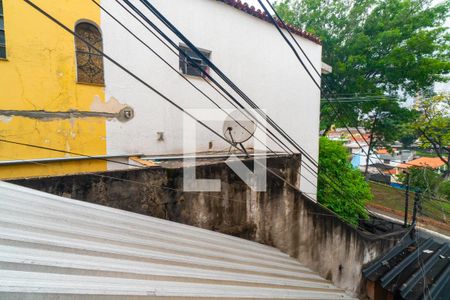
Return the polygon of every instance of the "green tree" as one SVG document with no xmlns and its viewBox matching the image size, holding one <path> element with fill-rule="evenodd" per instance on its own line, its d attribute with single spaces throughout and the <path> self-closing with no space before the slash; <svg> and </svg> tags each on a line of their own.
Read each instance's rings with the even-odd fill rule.
<svg viewBox="0 0 450 300">
<path fill-rule="evenodd" d="M 382 147 L 390 148 L 390 145 L 402 137 L 402 133 L 405 127 L 411 128 L 411 121 L 418 117 L 416 112 L 399 106 L 398 102 L 386 101 L 378 103 L 378 105 L 374 107 L 370 107 L 371 111 L 363 112 L 363 116 L 361 120 L 362 125 L 370 132 L 370 137 L 368 141 L 368 155 L 366 161 L 365 175 L 367 179 L 370 154 L 377 148 Z"/>
<path fill-rule="evenodd" d="M 339 0 L 283 0 L 276 4 L 276 9 L 285 21 L 320 37 L 323 43 L 323 60 L 333 67 L 333 72 L 326 77 L 332 94 L 396 94 L 401 90 L 412 96 L 433 86 L 434 82 L 449 80 L 444 75 L 449 73 L 450 67 L 448 56 L 450 37 L 444 24 L 449 15 L 450 1 L 444 0 L 441 4 L 433 5 L 427 0 L 361 0 L 357 1 Z"/>
<path fill-rule="evenodd" d="M 431 169 L 429 168 L 422 168 L 414 167 L 409 169 L 408 168 L 409 176 L 409 181 L 410 187 L 414 190 L 418 190 L 422 192 L 423 196 L 427 199 L 439 198 L 439 188 L 443 180 L 441 176 Z M 406 181 L 406 175 L 403 179 L 403 181 L 406 185 L 405 179 Z"/>
<path fill-rule="evenodd" d="M 450 201 L 450 180 L 446 180 L 441 183 L 439 187 L 439 195 L 443 198 L 444 198 L 449 201 Z"/>
<path fill-rule="evenodd" d="M 319 167 L 318 196 L 318 201 L 328 208 L 332 210 L 345 220 L 352 224 L 357 225 L 360 219 L 367 218 L 368 215 L 365 207 L 366 203 L 372 199 L 372 194 L 369 185 L 365 182 L 364 178 L 358 170 L 353 169 L 349 161 L 349 156 L 347 151 L 341 143 L 332 141 L 324 137 L 320 138 Z M 340 190 L 337 193 L 336 189 Z"/>
<path fill-rule="evenodd" d="M 415 130 L 412 127 L 410 123 L 406 123 L 408 124 L 402 124 L 400 127 L 399 135 L 400 135 L 399 139 L 398 139 L 402 144 L 404 148 L 410 148 L 411 146 L 419 137 Z"/>
<path fill-rule="evenodd" d="M 323 60 L 333 67 L 333 72 L 325 77 L 327 96 L 332 98 L 344 95 L 356 97 L 368 95 L 389 95 L 403 99 L 407 96 L 414 96 L 418 93 L 428 92 L 436 81 L 447 81 L 450 70 L 449 52 L 450 46 L 450 36 L 444 24 L 449 15 L 450 0 L 445 0 L 437 5 L 432 5 L 430 0 L 360 0 L 356 1 L 340 0 L 282 0 L 277 2 L 276 9 L 286 22 L 319 36 L 323 43 Z M 342 117 L 337 118 L 333 110 L 325 104 L 321 114 L 321 126 L 327 130 L 334 122 L 338 126 L 345 125 L 356 126 L 362 123 L 361 115 L 375 111 L 393 114 L 400 111 L 398 103 L 387 106 L 383 101 L 362 101 L 354 103 L 335 103 Z"/>
<path fill-rule="evenodd" d="M 420 140 L 422 142 L 421 146 L 425 148 L 432 148 L 440 159 L 447 164 L 447 172 L 446 174 L 448 178 L 450 167 L 450 95 L 438 95 L 433 97 L 420 99 L 418 103 L 418 109 L 421 113 L 419 117 L 413 124 L 413 128 L 416 130 Z"/>
</svg>

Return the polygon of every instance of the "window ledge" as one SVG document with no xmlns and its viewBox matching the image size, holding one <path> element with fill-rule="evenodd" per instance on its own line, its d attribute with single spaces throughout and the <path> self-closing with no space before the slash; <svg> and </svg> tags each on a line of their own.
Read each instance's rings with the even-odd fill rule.
<svg viewBox="0 0 450 300">
<path fill-rule="evenodd" d="M 10 60 L 7 58 L 1 58 L 0 56 L 0 61 L 4 61 L 7 62 Z"/>
<path fill-rule="evenodd" d="M 205 75 L 204 77 L 202 76 L 191 75 L 180 73 L 181 74 L 185 77 L 189 79 L 196 79 L 201 80 L 205 79 L 203 80 L 208 80 L 208 79 Z"/>
</svg>

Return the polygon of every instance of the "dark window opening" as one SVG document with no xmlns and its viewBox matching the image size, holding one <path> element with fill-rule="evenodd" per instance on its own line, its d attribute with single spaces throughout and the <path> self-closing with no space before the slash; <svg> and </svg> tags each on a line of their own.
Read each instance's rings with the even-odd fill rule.
<svg viewBox="0 0 450 300">
<path fill-rule="evenodd" d="M 2 0 L 0 0 L 0 58 L 6 58 L 6 41 L 4 24 L 3 7 L 3 5 Z"/>
<path fill-rule="evenodd" d="M 103 57 L 100 51 L 103 51 L 103 46 L 102 35 L 97 27 L 89 23 L 84 22 L 78 24 L 75 29 L 76 34 L 80 36 L 82 39 L 75 37 L 77 72 L 77 80 L 79 83 L 96 84 L 104 84 L 104 72 Z"/>
<path fill-rule="evenodd" d="M 179 67 L 181 72 L 186 75 L 201 77 L 205 77 L 205 73 L 209 74 L 209 68 L 202 58 L 201 58 L 193 51 L 189 48 L 184 46 L 180 46 L 181 50 L 179 54 Z M 211 54 L 211 51 L 199 50 L 203 55 L 209 59 Z"/>
</svg>

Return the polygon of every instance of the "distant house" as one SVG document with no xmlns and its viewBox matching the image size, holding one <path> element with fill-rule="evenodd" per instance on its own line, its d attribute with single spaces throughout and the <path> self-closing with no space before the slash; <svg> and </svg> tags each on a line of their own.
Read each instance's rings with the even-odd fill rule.
<svg viewBox="0 0 450 300">
<path fill-rule="evenodd" d="M 379 158 L 384 162 L 382 163 L 389 164 L 395 166 L 396 164 L 403 163 L 410 161 L 414 158 L 414 156 L 415 152 L 409 149 L 403 149 L 399 150 L 398 148 L 394 148 L 393 147 L 391 151 L 387 151 L 389 150 L 385 148 L 382 148 L 375 150 L 375 152 Z"/>
<path fill-rule="evenodd" d="M 409 163 L 404 163 L 397 166 L 398 169 L 403 170 L 414 167 L 425 168 L 430 168 L 434 170 L 438 173 L 440 174 L 444 173 L 447 169 L 447 164 L 439 158 L 437 157 L 420 157 L 420 158 L 407 162 Z"/>
</svg>

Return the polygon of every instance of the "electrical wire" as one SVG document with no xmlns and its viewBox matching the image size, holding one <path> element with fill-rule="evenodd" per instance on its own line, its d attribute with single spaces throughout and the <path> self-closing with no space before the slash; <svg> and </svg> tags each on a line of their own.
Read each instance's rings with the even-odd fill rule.
<svg viewBox="0 0 450 300">
<path fill-rule="evenodd" d="M 178 49 L 180 49 L 175 42 L 174 42 L 165 34 L 152 22 L 141 12 L 140 12 L 138 8 L 133 5 L 128 1 L 125 0 L 125 3 L 134 11 L 146 22 L 168 41 L 172 46 Z M 309 166 L 308 165 L 305 161 L 302 161 L 303 165 L 313 172 L 313 173 L 310 174 L 315 174 L 317 177 L 317 171 L 316 171 Z M 202 69 L 198 66 L 197 66 L 201 72 L 204 72 L 205 76 L 212 79 L 209 74 Z M 312 161 L 314 165 L 318 170 L 318 163 L 314 160 L 312 160 Z M 300 151 L 304 156 L 308 157 L 310 155 L 301 150 Z M 137 18 L 128 10 L 126 11 L 130 14 L 135 18 Z M 266 127 L 267 132 L 271 133 Z M 118 3 L 125 9 L 121 3 Z M 145 27 L 149 30 L 149 29 L 146 25 Z M 273 133 L 271 135 L 276 137 Z M 327 181 L 331 182 L 333 181 L 331 181 L 327 179 Z M 197 51 L 201 52 L 197 49 Z M 194 61 L 194 65 L 196 64 Z M 234 98 L 234 97 L 230 95 L 230 96 Z M 237 101 L 236 99 L 233 100 Z M 255 108 L 259 109 L 258 107 Z M 153 31 L 152 34 L 154 34 Z M 243 107 L 242 104 L 241 107 Z M 255 120 L 258 121 L 258 119 Z M 303 178 L 305 178 L 304 175 Z M 142 25 L 142 20 L 141 23 Z"/>
<path fill-rule="evenodd" d="M 299 55 L 293 46 L 286 37 L 279 27 L 277 23 L 273 18 L 261 0 L 258 1 L 268 17 L 272 22 L 289 46 L 291 48 L 303 67 L 304 67 L 306 72 L 307 72 L 311 79 L 316 85 L 323 94 L 322 89 L 317 83 L 301 59 Z M 369 154 L 365 152 L 365 151 L 361 146 L 352 133 L 349 129 L 347 125 L 345 127 L 352 137 L 353 139 L 358 145 L 362 151 L 366 154 L 368 158 L 370 158 Z M 329 103 L 335 113 L 339 118 L 340 114 L 334 106 L 332 102 L 327 98 Z M 361 136 L 368 146 L 369 144 L 361 133 L 358 128 L 357 129 Z M 288 32 L 290 32 L 289 28 L 288 28 L 280 18 L 281 23 L 284 24 Z M 268 0 L 265 1 L 268 3 L 273 9 L 273 7 Z M 412 228 L 415 228 L 415 222 L 414 220 Z M 306 53 L 302 53 L 307 57 Z M 383 174 L 379 169 L 378 171 Z M 300 45 L 296 44 L 301 48 Z M 292 39 L 294 37 L 291 35 Z M 405 234 L 404 238 L 407 235 Z"/>
<path fill-rule="evenodd" d="M 238 125 L 250 134 L 253 134 L 250 131 L 225 110 L 216 103 L 212 98 L 207 95 L 200 89 L 195 85 L 185 76 L 181 73 L 176 70 L 173 66 L 146 43 L 129 29 L 106 9 L 95 0 L 90 0 L 95 4 L 130 34 L 155 55 L 171 69 L 177 74 L 183 78 L 189 84 L 211 102 L 218 108 L 224 112 L 224 113 L 235 121 L 236 121 Z M 255 136 L 255 139 L 265 146 L 270 152 L 279 157 L 277 153 Z M 299 173 L 303 178 L 314 186 L 316 185 L 311 181 L 300 173 Z M 310 173 L 314 175 L 314 169 L 308 168 Z M 200 66 L 197 66 L 202 70 Z"/>
<path fill-rule="evenodd" d="M 210 62 L 208 58 L 199 50 L 180 32 L 163 16 L 159 12 L 158 10 L 147 1 L 141 0 L 141 4 L 142 3 L 165 25 L 185 43 L 193 51 L 203 60 L 226 82 L 250 105 L 255 105 L 250 99 L 246 99 L 247 96 L 232 83 L 214 64 Z M 143 19 L 159 32 L 162 31 L 158 28 L 144 15 L 134 6 L 127 0 L 123 1 L 134 10 Z M 336 188 L 328 178 L 327 180 L 330 185 Z M 172 42 L 173 46 L 176 44 Z M 339 189 L 338 191 L 342 193 Z"/>
<path fill-rule="evenodd" d="M 201 67 L 185 53 L 181 47 L 180 47 L 164 33 L 152 22 L 133 5 L 129 2 L 125 1 L 131 8 L 136 13 L 175 48 L 190 61 L 188 62 L 191 64 L 201 72 L 208 80 L 203 77 L 200 77 L 217 91 L 220 95 L 242 113 L 248 117 L 248 111 L 230 94 L 213 78 Z M 178 57 L 180 56 L 168 45 L 126 7 L 117 0 L 115 0 L 122 8 L 148 30 L 151 34 L 155 36 Z M 269 136 L 280 148 L 293 154 L 296 154 L 291 150 L 273 133 L 264 125 L 263 126 L 264 130 L 269 134 Z M 304 160 L 301 161 L 303 167 L 310 173 L 317 176 L 317 171 Z M 211 84 L 212 81 L 216 85 L 237 103 L 240 105 L 238 106 L 221 93 L 216 87 Z M 261 122 L 253 116 L 248 120 L 255 120 L 257 128 L 260 128 Z M 310 160 L 316 169 L 318 169 L 318 163 L 314 160 Z M 311 183 L 311 181 L 301 174 L 300 175 Z M 302 152 L 304 156 L 308 157 L 308 153 Z"/>
<path fill-rule="evenodd" d="M 95 50 L 103 55 L 107 59 L 128 74 L 143 84 L 158 95 L 162 97 L 162 98 L 170 103 L 180 110 L 184 112 L 189 116 L 206 128 L 222 139 L 226 142 L 229 142 L 205 124 L 197 119 L 164 95 L 151 86 L 133 73 L 124 67 L 116 61 L 109 56 L 98 49 L 97 49 L 92 45 L 60 22 L 29 0 L 23 0 L 39 12 L 73 35 L 92 47 Z M 297 187 L 294 186 L 283 178 L 269 169 L 266 169 L 271 173 L 282 180 L 288 185 L 298 191 Z"/>
<path fill-rule="evenodd" d="M 292 44 L 287 38 L 262 1 L 263 0 L 258 0 L 259 3 L 274 26 L 275 26 L 282 37 L 294 53 L 297 58 L 313 82 L 317 87 L 322 94 L 324 94 L 323 90 L 320 84 L 316 81 L 296 50 Z M 290 32 L 289 28 L 278 15 L 280 21 L 300 48 L 303 53 L 308 59 L 308 61 L 312 64 L 307 55 L 300 46 Z M 346 124 L 345 127 L 355 141 L 363 152 L 365 152 L 368 157 L 370 157 L 356 139 Z M 341 114 L 327 97 L 326 100 L 327 100 L 336 116 L 340 118 Z M 363 138 L 367 145 L 370 145 L 359 130 L 360 129 L 356 128 L 361 136 Z M 274 11 L 275 10 L 269 0 L 265 0 Z M 383 174 L 379 169 L 378 171 Z M 319 77 L 322 79 L 322 76 Z M 146 1 L 142 0 L 140 1 Z"/>
<path fill-rule="evenodd" d="M 240 89 L 213 63 L 188 39 L 167 19 L 150 3 L 146 0 L 140 0 L 141 3 L 155 16 L 170 30 L 179 38 L 201 59 L 225 82 L 251 107 L 254 109 L 274 128 L 288 141 L 301 153 L 309 159 L 312 163 L 315 160 L 305 151 L 280 127 L 266 114 L 262 112 L 258 106 Z M 124 0 L 128 5 L 132 5 L 128 0 Z M 144 16 L 147 20 L 149 19 Z"/>
<path fill-rule="evenodd" d="M 218 75 L 232 87 L 235 92 L 241 95 L 246 102 L 252 106 L 253 104 L 248 102 L 252 100 L 245 99 L 246 95 L 240 90 L 237 90 L 237 87 L 233 85 L 230 81 L 208 58 L 203 55 L 199 49 L 198 49 L 184 36 L 163 16 L 147 1 L 141 0 L 141 2 L 145 4 L 156 17 L 161 20 L 163 24 L 164 24 L 184 42 L 200 57 L 205 61 L 207 65 L 211 67 Z M 168 39 L 167 35 L 166 35 L 152 22 L 136 7 L 129 2 L 128 0 L 123 1 L 145 21 L 160 34 L 166 39 Z M 335 190 L 343 196 L 345 197 L 344 193 L 336 187 L 335 183 L 331 180 L 325 176 L 318 174 L 318 176 L 322 176 L 333 188 Z M 172 46 L 177 47 L 177 46 L 173 41 L 169 40 L 169 42 Z M 297 148 L 304 156 L 308 154 L 301 150 Z M 281 131 L 276 126 L 272 125 L 277 131 Z M 294 143 L 294 147 L 301 147 L 295 145 L 295 140 Z M 210 76 L 206 73 L 205 75 Z M 293 138 L 291 142 L 292 145 Z M 266 131 L 270 132 L 269 130 Z"/>
<path fill-rule="evenodd" d="M 139 77 L 119 63 L 108 55 L 94 46 L 85 39 L 70 29 L 44 10 L 31 1 L 29 0 L 22 0 L 33 8 L 66 31 L 71 34 L 85 43 L 112 63 L 129 75 L 145 86 L 162 98 L 184 113 L 196 122 L 198 123 L 227 143 L 234 148 L 241 152 L 245 152 L 244 151 L 229 141 L 203 122 L 198 119 L 193 115 L 185 110 L 180 106 L 156 89 Z M 301 193 L 303 192 L 301 191 L 291 183 L 286 180 L 276 173 L 262 164 L 257 160 L 253 161 L 265 168 L 268 172 L 277 177 L 283 181 L 288 185 Z M 50 148 L 42 147 L 48 150 Z M 5 140 L 0 140 L 1 141 L 7 141 Z"/>
<path fill-rule="evenodd" d="M 159 12 L 156 8 L 154 8 L 148 1 L 142 0 L 140 1 L 164 24 L 174 33 L 186 44 L 210 67 L 237 93 L 251 106 L 256 109 L 259 109 L 246 95 L 232 83 L 230 79 L 223 74 L 212 62 L 183 35 L 163 16 Z M 168 37 L 162 31 L 141 12 L 133 5 L 127 0 L 123 1 L 133 10 L 144 20 L 166 39 Z M 310 157 L 308 153 L 303 150 L 293 139 L 289 137 L 284 137 L 305 156 Z M 272 121 L 271 125 L 279 132 L 283 135 L 285 135 L 285 133 L 277 124 Z M 334 184 L 335 183 L 328 178 L 325 180 L 331 185 L 340 193 L 343 194 Z M 270 121 L 271 119 L 266 115 L 261 115 Z M 311 159 L 309 160 L 314 162 L 318 169 L 318 163 Z M 175 48 L 176 44 L 172 41 L 169 41 Z M 261 113 L 261 110 L 257 111 Z M 266 130 L 269 132 L 271 130 Z"/>
<path fill-rule="evenodd" d="M 246 102 L 252 106 L 256 105 L 252 103 L 245 99 L 246 95 L 242 95 L 244 93 L 239 90 L 238 91 L 236 86 L 232 86 L 228 78 L 224 78 L 225 76 L 219 69 L 212 64 L 206 56 L 205 56 L 185 37 L 163 16 L 150 4 L 146 1 L 140 1 L 156 16 L 173 32 L 195 52 L 200 57 L 225 81 L 239 94 L 240 94 Z M 125 0 L 125 3 L 134 11 L 144 20 L 151 26 L 160 33 L 163 37 L 167 39 L 167 35 L 166 35 L 152 22 L 144 15 L 133 5 L 129 1 Z M 336 187 L 331 180 L 327 178 L 326 180 L 329 184 L 333 185 L 336 191 Z M 173 45 L 171 46 L 178 47 L 174 42 L 169 40 L 169 43 Z M 303 151 L 299 149 L 303 155 L 307 155 Z M 339 192 L 342 194 L 342 191 Z"/>
</svg>

